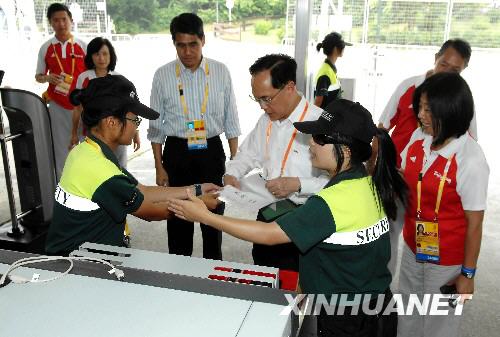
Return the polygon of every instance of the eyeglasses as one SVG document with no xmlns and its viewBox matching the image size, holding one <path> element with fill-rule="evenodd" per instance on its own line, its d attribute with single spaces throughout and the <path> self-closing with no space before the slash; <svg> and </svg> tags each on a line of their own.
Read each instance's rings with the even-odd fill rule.
<svg viewBox="0 0 500 337">
<path fill-rule="evenodd" d="M 272 95 L 273 96 L 267 97 L 255 98 L 254 96 L 250 95 L 249 96 L 252 100 L 260 104 L 261 106 L 270 105 L 272 102 L 280 93 L 285 87 L 287 85 L 283 85 L 276 94 Z"/>
<path fill-rule="evenodd" d="M 137 116 L 138 117 L 132 118 L 134 119 L 126 117 L 125 118 L 125 119 L 130 121 L 134 123 L 137 127 L 139 127 L 142 121 L 142 118 L 141 118 Z"/>
<path fill-rule="evenodd" d="M 316 135 L 312 135 L 312 137 L 315 143 L 321 146 L 323 146 L 326 144 L 333 144 L 335 143 L 334 138 L 328 135 L 320 134 L 314 134 Z"/>
</svg>

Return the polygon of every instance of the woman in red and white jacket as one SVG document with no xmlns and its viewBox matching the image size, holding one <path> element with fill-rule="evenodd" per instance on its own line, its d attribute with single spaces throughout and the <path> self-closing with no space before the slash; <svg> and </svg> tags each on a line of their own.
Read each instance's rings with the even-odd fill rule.
<svg viewBox="0 0 500 337">
<path fill-rule="evenodd" d="M 416 113 L 421 127 L 414 132 L 409 143 L 401 155 L 404 174 L 410 192 L 403 230 L 404 244 L 400 275 L 400 290 L 406 300 L 410 294 L 417 294 L 421 303 L 425 294 L 441 294 L 440 288 L 444 285 L 455 285 L 457 294 L 472 294 L 474 290 L 474 278 L 481 242 L 483 217 L 486 206 L 489 168 L 481 147 L 467 132 L 474 114 L 474 104 L 471 92 L 465 80 L 456 73 L 439 73 L 428 78 L 416 89 L 413 99 L 413 108 Z M 453 308 L 449 307 L 448 316 L 420 315 L 414 311 L 413 315 L 400 316 L 398 330 L 399 336 L 458 336 L 460 332 L 460 315 L 456 315 Z"/>
</svg>

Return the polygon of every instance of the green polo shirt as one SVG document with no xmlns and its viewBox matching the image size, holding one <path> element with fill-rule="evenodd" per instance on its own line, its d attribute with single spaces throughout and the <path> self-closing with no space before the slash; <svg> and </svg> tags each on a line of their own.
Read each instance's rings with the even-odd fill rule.
<svg viewBox="0 0 500 337">
<path fill-rule="evenodd" d="M 348 245 L 328 243 L 324 241 L 337 232 L 337 225 L 330 206 L 320 195 L 316 195 L 309 198 L 305 204 L 291 212 L 276 220 L 279 225 L 301 252 L 299 267 L 300 283 L 304 293 L 323 294 L 327 296 L 334 294 L 383 294 L 391 282 L 391 275 L 387 267 L 390 257 L 390 245 L 388 229 L 388 221 L 385 234 L 379 235 L 367 234 L 362 229 L 353 237 L 363 239 L 368 243 Z M 373 214 L 373 209 L 379 209 L 375 188 L 363 167 L 343 172 L 334 177 L 319 194 L 326 193 L 330 190 L 342 191 L 349 200 L 335 211 L 342 219 L 364 219 L 364 208 L 369 208 Z M 362 196 L 350 195 L 351 185 L 368 184 L 368 191 Z M 336 195 L 337 199 L 342 201 L 343 195 Z M 383 210 L 378 212 L 386 219 Z M 356 225 L 349 224 L 357 230 Z M 385 227 L 386 222 L 382 221 Z"/>
<path fill-rule="evenodd" d="M 137 187 L 138 181 L 126 170 L 120 166 L 117 159 L 110 148 L 105 143 L 90 135 L 81 143 L 71 150 L 66 160 L 62 175 L 55 194 L 53 218 L 49 228 L 46 244 L 46 251 L 50 254 L 68 253 L 75 249 L 84 242 L 91 242 L 119 246 L 123 244 L 123 233 L 127 214 L 135 212 L 143 202 L 144 197 Z"/>
</svg>

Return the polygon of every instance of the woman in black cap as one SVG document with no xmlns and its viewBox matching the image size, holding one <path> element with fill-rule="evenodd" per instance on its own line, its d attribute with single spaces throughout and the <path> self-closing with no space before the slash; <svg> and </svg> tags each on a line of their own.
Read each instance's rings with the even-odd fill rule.
<svg viewBox="0 0 500 337">
<path fill-rule="evenodd" d="M 160 220 L 168 218 L 170 214 L 165 203 L 168 198 L 186 198 L 186 187 L 173 187 L 145 186 L 141 184 L 125 169 L 119 163 L 113 152 L 121 145 L 130 145 L 142 118 L 155 119 L 159 116 L 157 112 L 139 102 L 134 85 L 121 75 L 113 76 L 109 75 L 91 80 L 86 89 L 73 91 L 71 98 L 73 105 L 82 104 L 83 108 L 82 120 L 89 132 L 85 140 L 71 150 L 66 160 L 61 178 L 56 189 L 53 216 L 49 229 L 46 244 L 46 253 L 66 255 L 85 242 L 122 246 L 125 221 L 128 213 L 146 220 Z M 191 186 L 197 195 L 217 189 L 216 185 L 210 184 Z M 209 207 L 214 208 L 218 201 L 213 197 L 205 195 L 204 199 Z"/>
<path fill-rule="evenodd" d="M 316 195 L 309 198 L 306 203 L 272 223 L 266 223 L 225 217 L 211 213 L 190 194 L 190 200 L 169 202 L 169 208 L 178 217 L 192 221 L 199 221 L 239 238 L 261 244 L 273 245 L 292 242 L 300 249 L 299 272 L 300 285 L 303 293 L 324 295 L 329 302 L 344 307 L 346 315 L 330 315 L 323 309 L 318 314 L 318 336 L 377 336 L 377 330 L 383 336 L 395 336 L 395 326 L 397 322 L 395 315 L 385 316 L 382 320 L 373 312 L 369 314 L 346 305 L 345 301 L 356 300 L 356 294 L 362 294 L 357 299 L 360 307 L 363 300 L 367 300 L 372 308 L 378 300 L 377 295 L 384 294 L 384 305 L 392 296 L 388 288 L 392 278 L 387 266 L 390 257 L 389 224 L 388 219 L 396 216 L 395 196 L 406 201 L 407 186 L 396 169 L 396 154 L 394 146 L 386 131 L 376 128 L 369 112 L 358 103 L 340 99 L 330 104 L 317 121 L 299 122 L 293 124 L 302 133 L 312 134 L 310 149 L 313 166 L 328 171 L 332 177 L 328 184 Z M 379 142 L 378 159 L 372 176 L 368 175 L 364 165 L 371 155 L 371 141 L 374 136 Z M 344 297 L 337 304 L 336 300 L 341 293 Z M 372 296 L 371 302 L 364 294 Z M 385 326 L 377 328 L 383 321 Z"/>
<path fill-rule="evenodd" d="M 332 32 L 324 37 L 323 41 L 317 44 L 316 48 L 318 52 L 322 49 L 326 57 L 316 76 L 315 99 L 315 105 L 324 109 L 334 100 L 341 98 L 341 88 L 339 79 L 337 77 L 337 69 L 335 65 L 337 58 L 342 57 L 346 45 L 350 46 L 353 44 L 345 42 L 340 34 L 336 32 Z"/>
</svg>

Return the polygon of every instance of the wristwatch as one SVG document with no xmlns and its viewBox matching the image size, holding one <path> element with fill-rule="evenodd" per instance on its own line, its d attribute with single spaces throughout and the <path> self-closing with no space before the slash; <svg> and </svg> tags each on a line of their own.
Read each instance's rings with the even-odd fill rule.
<svg viewBox="0 0 500 337">
<path fill-rule="evenodd" d="M 461 270 L 461 274 L 465 277 L 469 279 L 470 279 L 474 278 L 476 271 L 476 269 L 467 268 L 463 266 L 462 266 Z"/>
<path fill-rule="evenodd" d="M 201 184 L 194 184 L 195 191 L 195 195 L 198 196 L 202 195 L 202 188 Z"/>
</svg>

